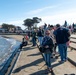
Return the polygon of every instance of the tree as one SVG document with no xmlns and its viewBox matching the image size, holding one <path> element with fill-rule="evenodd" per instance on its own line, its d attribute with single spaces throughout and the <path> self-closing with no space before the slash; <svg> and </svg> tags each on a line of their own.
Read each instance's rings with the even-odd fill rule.
<svg viewBox="0 0 76 75">
<path fill-rule="evenodd" d="M 2 26 L 2 28 L 8 30 L 8 31 L 13 28 L 15 28 L 15 26 L 11 24 L 7 24 L 3 23 Z"/>
<path fill-rule="evenodd" d="M 4 23 L 3 22 L 2 27 L 3 29 L 7 29 L 8 31 L 8 25 Z"/>
<path fill-rule="evenodd" d="M 28 30 L 30 30 L 32 26 L 36 25 L 34 26 L 36 26 L 39 22 L 40 24 L 41 18 L 35 17 L 33 17 L 33 19 L 28 18 L 22 22 L 24 22 L 24 24 L 23 25 L 28 27 Z"/>
<path fill-rule="evenodd" d="M 43 20 L 42 19 L 37 17 L 33 17 L 33 22 L 36 23 L 41 23 L 39 22 Z"/>
<path fill-rule="evenodd" d="M 33 17 L 33 21 L 34 25 L 33 24 L 34 28 L 36 28 L 38 23 L 41 23 L 39 22 L 43 20 L 42 19 L 37 17 Z"/>
<path fill-rule="evenodd" d="M 28 27 L 28 30 L 31 29 L 32 25 L 33 27 L 33 20 L 29 18 L 25 20 L 24 19 L 24 24 L 23 25 Z"/>
</svg>

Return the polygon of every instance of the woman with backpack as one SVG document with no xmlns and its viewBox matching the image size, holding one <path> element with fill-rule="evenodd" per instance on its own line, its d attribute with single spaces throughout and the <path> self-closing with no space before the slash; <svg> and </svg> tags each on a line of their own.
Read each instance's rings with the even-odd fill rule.
<svg viewBox="0 0 76 75">
<path fill-rule="evenodd" d="M 51 62 L 51 57 L 53 49 L 53 45 L 54 47 L 53 42 L 53 41 L 50 36 L 50 31 L 48 30 L 46 30 L 45 35 L 42 42 L 42 46 L 44 50 L 44 57 L 47 67 L 47 69 L 51 72 L 52 71 Z"/>
</svg>

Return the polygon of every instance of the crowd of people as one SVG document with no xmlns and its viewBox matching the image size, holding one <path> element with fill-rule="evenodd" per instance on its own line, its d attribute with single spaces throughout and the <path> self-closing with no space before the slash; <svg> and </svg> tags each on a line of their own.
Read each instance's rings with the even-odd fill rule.
<svg viewBox="0 0 76 75">
<path fill-rule="evenodd" d="M 58 62 L 63 63 L 67 61 L 67 48 L 69 44 L 71 32 L 70 32 L 69 28 L 59 25 L 61 24 L 56 24 L 55 26 L 48 24 L 50 25 L 45 24 L 43 27 L 39 27 L 39 29 L 38 30 L 34 30 L 32 33 L 32 38 L 31 43 L 32 41 L 32 46 L 36 46 L 37 41 L 36 43 L 37 39 L 39 43 L 41 49 L 44 50 L 43 52 L 45 63 L 46 61 L 47 69 L 50 71 L 52 71 L 51 60 L 52 53 L 56 54 L 57 53 L 56 49 L 58 45 L 58 51 L 60 55 L 60 59 L 62 59 Z"/>
</svg>

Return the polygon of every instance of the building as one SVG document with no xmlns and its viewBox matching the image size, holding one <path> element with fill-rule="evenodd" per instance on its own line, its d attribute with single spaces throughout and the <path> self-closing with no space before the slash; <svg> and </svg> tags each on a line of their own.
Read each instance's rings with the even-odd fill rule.
<svg viewBox="0 0 76 75">
<path fill-rule="evenodd" d="M 22 33 L 24 31 L 20 28 L 22 27 L 16 26 L 15 28 L 15 32 L 18 33 Z"/>
<path fill-rule="evenodd" d="M 4 33 L 8 30 L 2 28 L 0 28 L 0 33 Z"/>
</svg>

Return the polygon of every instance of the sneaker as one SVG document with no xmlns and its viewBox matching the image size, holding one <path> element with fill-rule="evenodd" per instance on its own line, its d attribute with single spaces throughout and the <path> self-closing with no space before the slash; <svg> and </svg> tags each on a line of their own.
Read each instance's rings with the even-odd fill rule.
<svg viewBox="0 0 76 75">
<path fill-rule="evenodd" d="M 68 59 L 63 60 L 66 62 L 67 60 Z"/>
<path fill-rule="evenodd" d="M 59 63 L 64 63 L 64 61 L 59 61 Z"/>
<path fill-rule="evenodd" d="M 53 72 L 53 69 L 52 68 L 48 68 L 49 73 L 50 72 Z"/>
</svg>

